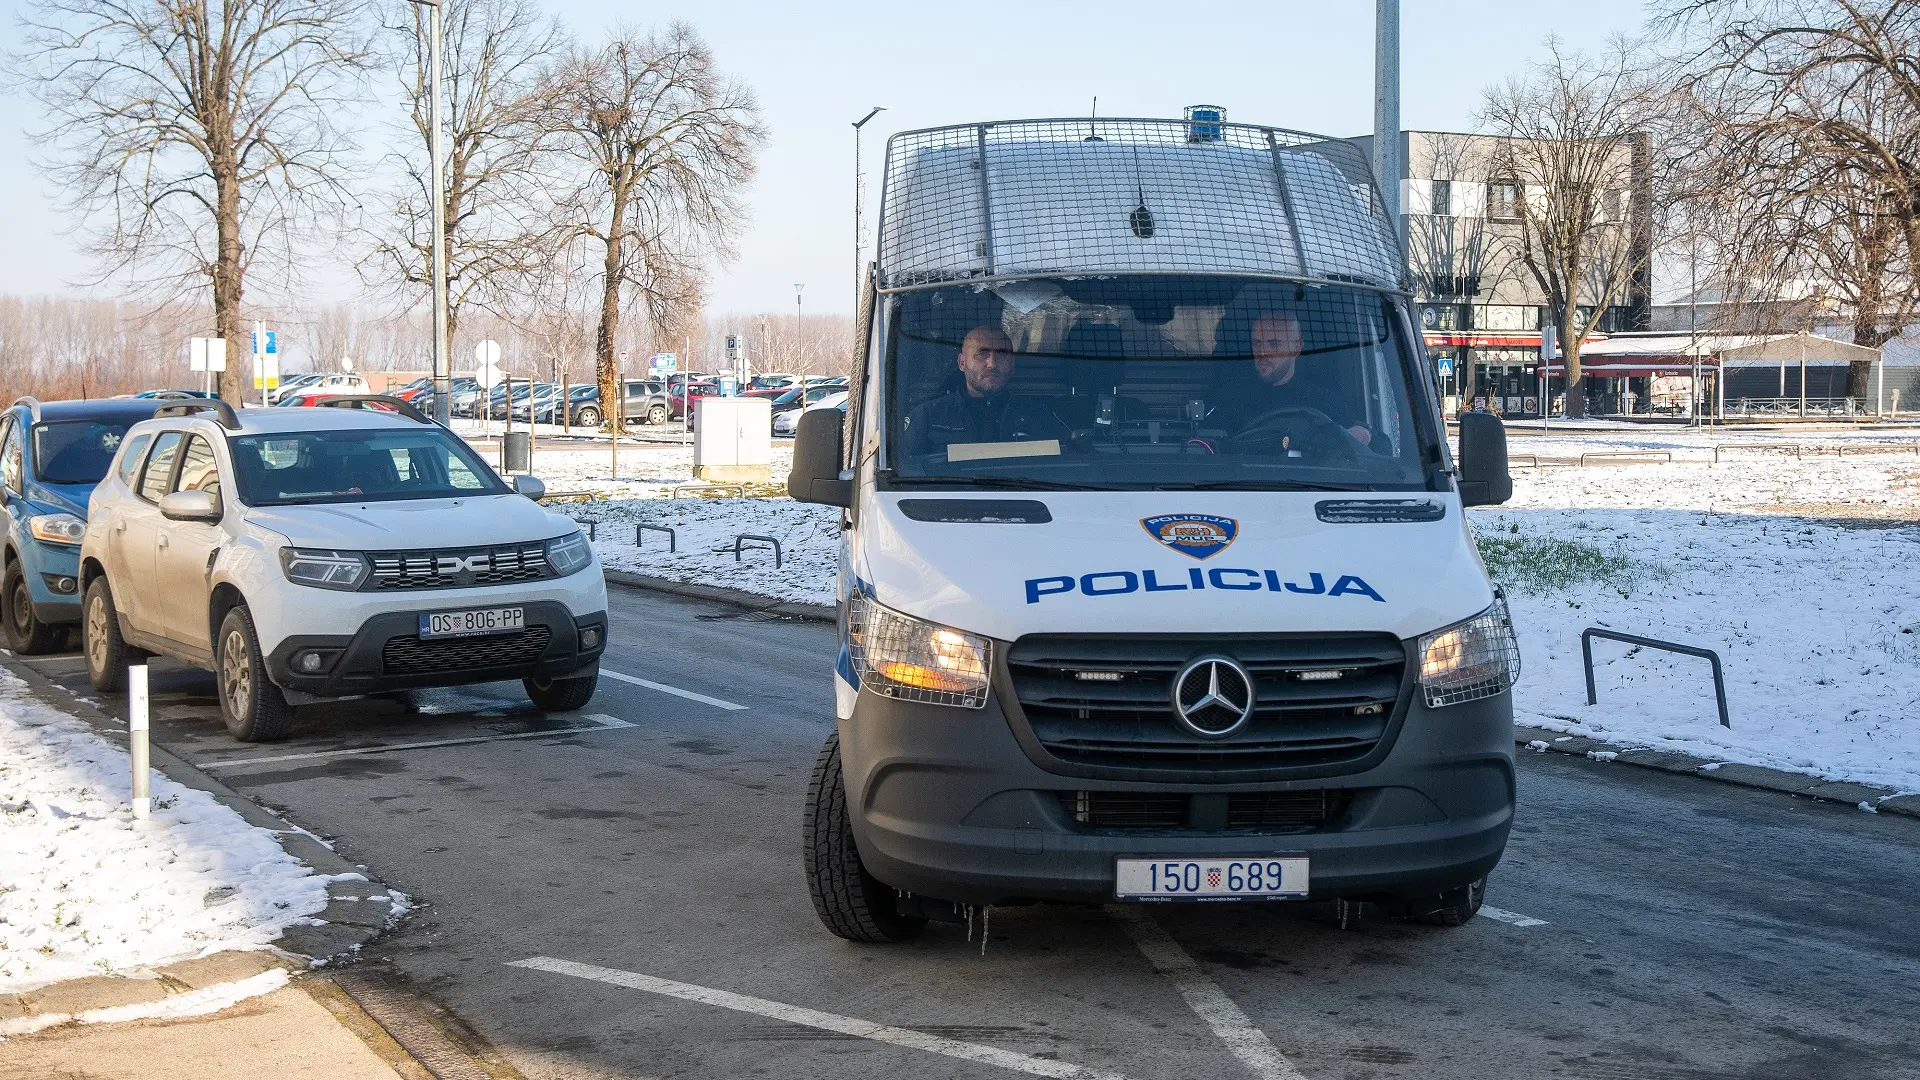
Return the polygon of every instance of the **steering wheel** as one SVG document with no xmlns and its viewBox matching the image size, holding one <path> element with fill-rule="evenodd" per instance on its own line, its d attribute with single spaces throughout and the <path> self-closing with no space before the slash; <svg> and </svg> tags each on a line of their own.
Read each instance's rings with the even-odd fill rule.
<svg viewBox="0 0 1920 1080">
<path fill-rule="evenodd" d="M 1314 455 L 1350 459 L 1356 458 L 1362 446 L 1345 427 L 1318 409 L 1301 406 L 1272 409 L 1255 417 L 1241 431 L 1230 437 L 1235 448 L 1244 451 L 1264 451 L 1279 454 L 1283 448 Z"/>
</svg>

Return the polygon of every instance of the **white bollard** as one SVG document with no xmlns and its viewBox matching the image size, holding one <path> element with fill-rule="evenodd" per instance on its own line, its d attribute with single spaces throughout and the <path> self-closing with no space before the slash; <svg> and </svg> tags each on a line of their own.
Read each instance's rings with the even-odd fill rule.
<svg viewBox="0 0 1920 1080">
<path fill-rule="evenodd" d="M 151 802 L 149 791 L 149 717 L 148 665 L 135 663 L 128 668 L 129 748 L 131 763 L 131 800 L 133 817 L 137 820 L 145 820 L 150 816 Z"/>
</svg>

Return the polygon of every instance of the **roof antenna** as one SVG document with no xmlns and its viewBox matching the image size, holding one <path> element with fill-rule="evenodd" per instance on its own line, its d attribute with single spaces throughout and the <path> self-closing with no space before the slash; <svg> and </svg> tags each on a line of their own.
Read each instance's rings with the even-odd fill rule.
<svg viewBox="0 0 1920 1080">
<path fill-rule="evenodd" d="M 1137 205 L 1128 218 L 1130 226 L 1136 236 L 1143 239 L 1151 238 L 1155 232 L 1155 222 L 1153 214 L 1145 204 L 1144 195 L 1144 185 L 1138 158 L 1138 145 L 1134 149 L 1134 161 L 1136 173 L 1137 197 Z"/>
<path fill-rule="evenodd" d="M 1083 141 L 1096 142 L 1105 141 L 1095 133 L 1095 121 L 1097 118 L 1097 110 L 1098 98 L 1095 94 L 1092 99 L 1092 109 L 1089 120 L 1089 134 Z"/>
</svg>

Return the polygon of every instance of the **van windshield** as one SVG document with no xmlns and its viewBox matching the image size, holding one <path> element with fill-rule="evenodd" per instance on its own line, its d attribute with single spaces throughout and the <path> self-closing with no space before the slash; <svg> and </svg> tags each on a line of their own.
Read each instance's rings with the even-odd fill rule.
<svg viewBox="0 0 1920 1080">
<path fill-rule="evenodd" d="M 1439 439 L 1428 406 L 1408 380 L 1415 362 L 1390 296 L 1364 289 L 1227 276 L 1143 275 L 1023 280 L 991 286 L 956 286 L 903 293 L 893 298 L 890 325 L 890 483 L 902 485 L 1109 489 L 1420 490 L 1441 488 Z"/>
<path fill-rule="evenodd" d="M 229 443 L 241 500 L 251 506 L 406 500 L 505 494 L 512 490 L 462 441 L 440 429 L 422 426 L 405 428 L 353 429 L 267 434 L 231 438 Z"/>
</svg>

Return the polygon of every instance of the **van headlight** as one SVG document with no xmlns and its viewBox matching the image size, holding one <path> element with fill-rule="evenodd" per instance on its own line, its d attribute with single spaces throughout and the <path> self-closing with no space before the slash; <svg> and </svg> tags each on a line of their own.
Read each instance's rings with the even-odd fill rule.
<svg viewBox="0 0 1920 1080">
<path fill-rule="evenodd" d="M 27 520 L 32 537 L 45 542 L 78 545 L 83 542 L 86 530 L 86 523 L 74 515 L 63 513 L 33 516 Z"/>
<path fill-rule="evenodd" d="M 1435 708 L 1482 699 L 1508 691 L 1517 681 L 1522 665 L 1504 594 L 1496 593 L 1494 604 L 1471 618 L 1419 638 L 1420 682 L 1428 708 Z"/>
<path fill-rule="evenodd" d="M 289 581 L 304 585 L 341 591 L 354 591 L 368 576 L 368 567 L 364 557 L 360 552 L 348 551 L 301 549 L 288 547 L 280 549 L 280 558 L 284 573 Z"/>
<path fill-rule="evenodd" d="M 987 703 L 990 666 L 990 642 L 980 636 L 907 616 L 883 606 L 865 595 L 855 596 L 848 609 L 848 644 L 852 663 L 865 688 L 899 700 L 980 709 Z"/>
<path fill-rule="evenodd" d="M 557 576 L 566 576 L 585 568 L 592 560 L 592 551 L 585 534 L 577 530 L 573 533 L 547 542 L 547 560 Z"/>
</svg>

